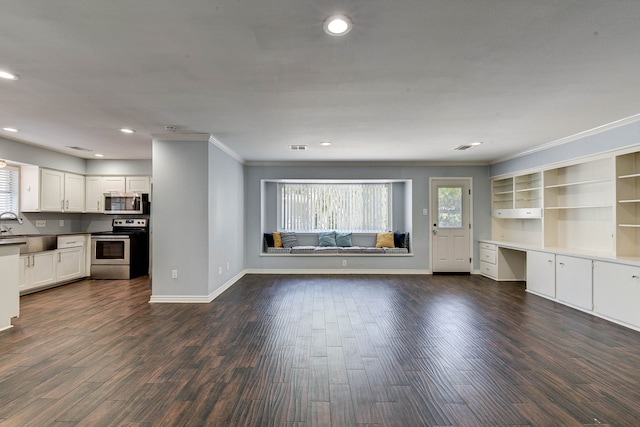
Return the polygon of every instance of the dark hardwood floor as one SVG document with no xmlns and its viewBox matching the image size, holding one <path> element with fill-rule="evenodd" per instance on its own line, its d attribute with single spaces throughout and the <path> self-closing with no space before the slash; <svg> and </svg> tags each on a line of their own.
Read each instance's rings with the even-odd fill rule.
<svg viewBox="0 0 640 427">
<path fill-rule="evenodd" d="M 14 320 L 15 328 L 0 333 L 0 426 L 96 426 L 107 425 L 222 426 L 580 426 L 585 425 L 640 426 L 640 334 L 527 293 L 521 283 L 497 283 L 479 276 L 313 276 L 247 275 L 210 304 L 149 304 L 150 289 L 148 277 L 127 281 L 84 281 L 21 298 L 21 317 Z"/>
</svg>

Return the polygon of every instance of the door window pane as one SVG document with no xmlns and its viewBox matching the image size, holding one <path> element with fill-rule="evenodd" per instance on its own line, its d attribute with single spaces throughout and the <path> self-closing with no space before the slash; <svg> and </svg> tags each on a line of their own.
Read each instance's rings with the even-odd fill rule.
<svg viewBox="0 0 640 427">
<path fill-rule="evenodd" d="M 462 228 L 462 187 L 438 187 L 438 222 L 440 228 Z"/>
</svg>

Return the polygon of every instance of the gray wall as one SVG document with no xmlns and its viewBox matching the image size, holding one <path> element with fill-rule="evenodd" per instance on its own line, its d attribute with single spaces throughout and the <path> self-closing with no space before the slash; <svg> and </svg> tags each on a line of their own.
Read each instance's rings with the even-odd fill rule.
<svg viewBox="0 0 640 427">
<path fill-rule="evenodd" d="M 153 230 L 152 240 L 153 262 L 152 292 L 154 297 L 171 296 L 187 296 L 206 297 L 244 269 L 243 174 L 241 165 L 207 140 L 166 141 L 153 139 L 153 174 L 154 184 L 152 208 Z M 178 270 L 178 279 L 171 279 L 171 270 Z M 222 275 L 217 271 L 222 266 Z"/>
<path fill-rule="evenodd" d="M 338 257 L 285 257 L 261 256 L 262 244 L 260 192 L 261 180 L 294 179 L 408 179 L 413 181 L 410 187 L 412 202 L 412 211 L 406 221 L 411 220 L 412 242 L 413 257 L 348 257 L 348 269 L 385 270 L 389 269 L 430 271 L 429 238 L 430 229 L 428 217 L 423 216 L 422 210 L 429 207 L 429 177 L 473 177 L 474 231 L 474 268 L 479 268 L 477 239 L 490 237 L 490 210 L 488 168 L 484 166 L 410 166 L 356 164 L 340 165 L 330 164 L 278 166 L 262 165 L 245 165 L 245 198 L 246 268 L 260 270 L 305 269 L 313 270 L 324 269 L 342 269 L 342 259 Z M 405 227 L 409 229 L 409 224 L 405 222 Z"/>
<path fill-rule="evenodd" d="M 137 175 L 152 176 L 152 160 L 114 160 L 104 159 L 98 160 L 90 159 L 86 161 L 86 166 L 85 175 Z"/>
<path fill-rule="evenodd" d="M 489 173 L 491 177 L 536 168 L 541 168 L 550 164 L 623 148 L 640 144 L 640 122 L 636 122 L 582 137 L 566 143 L 512 159 L 491 165 Z"/>
<path fill-rule="evenodd" d="M 244 257 L 245 248 L 244 209 L 244 173 L 242 165 L 227 155 L 213 144 L 209 144 L 209 257 L 209 264 L 212 270 L 209 279 L 209 294 L 215 291 L 245 268 Z M 222 268 L 222 274 L 218 273 Z"/>
<path fill-rule="evenodd" d="M 86 163 L 85 159 L 71 156 L 46 149 L 14 141 L 0 137 L 0 159 L 4 159 L 16 162 L 33 165 L 75 173 L 81 174 L 85 174 Z"/>
</svg>

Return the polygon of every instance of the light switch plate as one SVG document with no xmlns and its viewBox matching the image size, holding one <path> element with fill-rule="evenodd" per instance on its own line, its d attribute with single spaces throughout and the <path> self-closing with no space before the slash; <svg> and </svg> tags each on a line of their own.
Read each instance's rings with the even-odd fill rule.
<svg viewBox="0 0 640 427">
<path fill-rule="evenodd" d="M 36 222 L 35 226 L 38 228 L 42 228 L 46 227 L 46 220 L 36 220 Z"/>
</svg>

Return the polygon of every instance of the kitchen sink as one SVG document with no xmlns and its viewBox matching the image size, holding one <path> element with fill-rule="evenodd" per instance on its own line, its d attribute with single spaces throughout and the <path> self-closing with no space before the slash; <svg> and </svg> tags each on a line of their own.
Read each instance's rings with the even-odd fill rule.
<svg viewBox="0 0 640 427">
<path fill-rule="evenodd" d="M 21 243 L 20 248 L 20 254 L 26 254 L 45 251 L 54 250 L 57 248 L 57 235 L 43 235 L 39 234 L 37 235 L 13 235 L 0 237 L 0 244 Z"/>
</svg>

